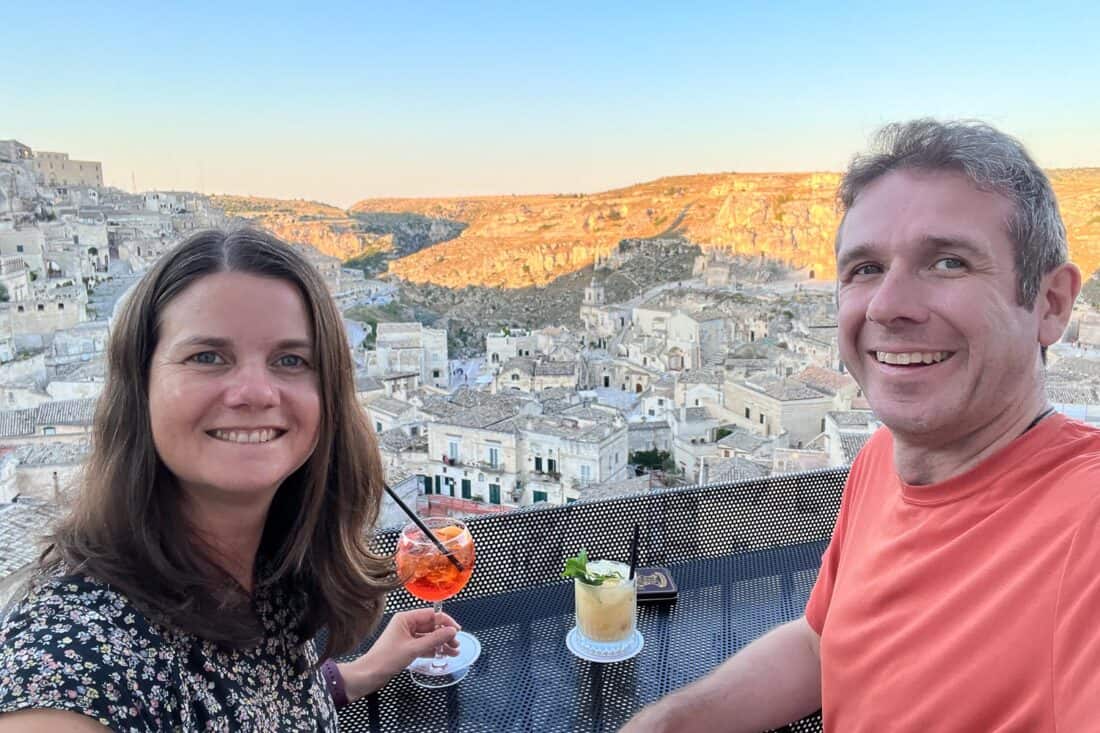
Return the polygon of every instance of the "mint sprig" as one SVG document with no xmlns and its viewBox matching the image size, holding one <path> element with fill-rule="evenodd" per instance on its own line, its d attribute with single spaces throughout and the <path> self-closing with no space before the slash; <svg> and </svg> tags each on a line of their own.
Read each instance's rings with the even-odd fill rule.
<svg viewBox="0 0 1100 733">
<path fill-rule="evenodd" d="M 620 577 L 618 573 L 611 573 L 605 574 L 590 572 L 588 568 L 588 559 L 586 549 L 581 549 L 577 555 L 566 559 L 562 577 L 579 579 L 583 583 L 591 585 L 601 585 L 608 579 Z"/>
</svg>

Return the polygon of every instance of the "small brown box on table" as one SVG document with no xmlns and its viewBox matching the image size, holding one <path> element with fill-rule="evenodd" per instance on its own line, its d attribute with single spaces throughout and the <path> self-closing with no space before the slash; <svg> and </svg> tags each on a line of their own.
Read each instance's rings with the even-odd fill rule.
<svg viewBox="0 0 1100 733">
<path fill-rule="evenodd" d="M 640 567 L 636 569 L 637 592 L 637 599 L 638 603 L 661 602 L 668 602 L 675 601 L 677 596 L 677 587 L 668 569 L 661 567 Z"/>
</svg>

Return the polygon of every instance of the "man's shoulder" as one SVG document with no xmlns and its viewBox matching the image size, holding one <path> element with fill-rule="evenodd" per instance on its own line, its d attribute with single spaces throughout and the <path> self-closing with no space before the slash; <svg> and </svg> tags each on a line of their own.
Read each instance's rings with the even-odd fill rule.
<svg viewBox="0 0 1100 733">
<path fill-rule="evenodd" d="M 1051 447 L 1059 457 L 1057 471 L 1062 476 L 1068 478 L 1078 477 L 1095 479 L 1100 478 L 1100 427 L 1072 419 L 1067 419 L 1059 429 Z M 1100 482 L 1096 482 L 1096 488 L 1100 490 Z"/>
</svg>

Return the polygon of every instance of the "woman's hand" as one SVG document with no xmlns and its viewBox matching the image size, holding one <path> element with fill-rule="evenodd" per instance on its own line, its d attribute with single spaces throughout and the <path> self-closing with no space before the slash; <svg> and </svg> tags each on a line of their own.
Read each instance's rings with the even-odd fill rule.
<svg viewBox="0 0 1100 733">
<path fill-rule="evenodd" d="M 458 652 L 458 646 L 455 636 L 460 627 L 447 613 L 435 614 L 431 607 L 396 613 L 382 633 L 366 653 L 352 662 L 340 664 L 339 668 L 344 679 L 349 701 L 353 701 L 380 688 L 394 676 L 402 671 L 416 658 L 433 656 L 437 647 L 442 645 L 444 655 L 455 656 Z"/>
</svg>

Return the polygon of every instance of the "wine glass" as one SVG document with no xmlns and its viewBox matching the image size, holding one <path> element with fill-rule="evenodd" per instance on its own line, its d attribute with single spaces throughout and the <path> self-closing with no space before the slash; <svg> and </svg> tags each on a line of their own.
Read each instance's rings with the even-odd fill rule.
<svg viewBox="0 0 1100 733">
<path fill-rule="evenodd" d="M 427 536 L 415 522 L 404 527 L 398 540 L 395 558 L 398 574 L 408 592 L 419 599 L 432 603 L 435 613 L 442 611 L 442 601 L 452 597 L 465 587 L 472 573 L 475 560 L 474 541 L 464 522 L 448 517 L 429 517 L 422 520 L 438 542 Z M 459 654 L 455 657 L 444 656 L 442 646 L 437 648 L 434 657 L 418 658 L 407 668 L 414 683 L 424 687 L 437 688 L 455 684 L 465 677 L 473 663 L 480 654 L 480 643 L 475 637 L 465 632 L 458 632 Z"/>
</svg>

